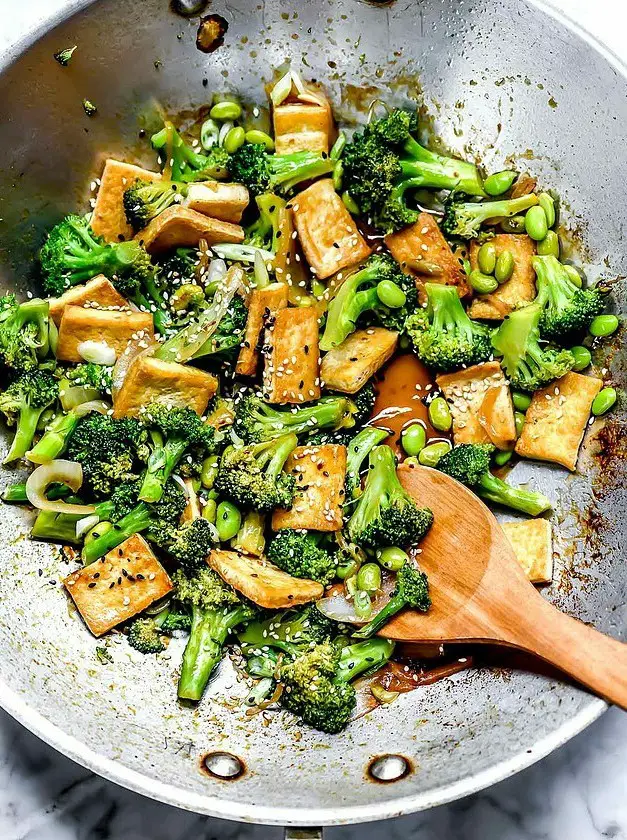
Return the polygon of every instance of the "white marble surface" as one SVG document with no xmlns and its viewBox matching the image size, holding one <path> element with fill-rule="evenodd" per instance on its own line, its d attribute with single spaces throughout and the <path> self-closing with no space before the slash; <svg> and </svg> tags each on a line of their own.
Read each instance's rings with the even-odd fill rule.
<svg viewBox="0 0 627 840">
<path fill-rule="evenodd" d="M 535 766 L 482 793 L 425 813 L 373 825 L 329 829 L 325 835 L 331 840 L 372 840 L 414 837 L 421 840 L 601 840 L 605 838 L 627 840 L 627 760 L 627 716 L 612 709 L 584 733 Z M 100 779 L 49 748 L 0 711 L 0 840 L 205 840 L 235 838 L 241 840 L 278 840 L 283 834 L 278 828 L 245 826 L 193 815 L 143 798 Z M 627 17 L 623 0 L 553 0 L 555 4 L 584 25 L 615 52 L 627 59 L 624 36 Z M 35 22 L 64 4 L 64 0 L 29 0 L 17 6 L 12 0 L 0 0 L 0 44 L 15 41 Z"/>
</svg>

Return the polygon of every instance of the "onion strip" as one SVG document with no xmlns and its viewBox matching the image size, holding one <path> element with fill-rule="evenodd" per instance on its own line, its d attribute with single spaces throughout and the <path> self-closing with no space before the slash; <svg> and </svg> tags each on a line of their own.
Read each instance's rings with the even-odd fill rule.
<svg viewBox="0 0 627 840">
<path fill-rule="evenodd" d="M 60 459 L 41 465 L 34 470 L 26 481 L 26 495 L 31 505 L 40 510 L 86 516 L 95 512 L 95 505 L 87 505 L 71 504 L 60 500 L 52 501 L 46 498 L 46 492 L 49 486 L 56 483 L 67 485 L 72 491 L 77 492 L 83 484 L 83 474 L 82 467 L 79 463 L 67 460 Z"/>
</svg>

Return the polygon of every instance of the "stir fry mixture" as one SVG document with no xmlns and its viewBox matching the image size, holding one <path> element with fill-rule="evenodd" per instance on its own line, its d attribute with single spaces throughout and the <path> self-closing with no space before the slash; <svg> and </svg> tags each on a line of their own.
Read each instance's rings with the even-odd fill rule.
<svg viewBox="0 0 627 840">
<path fill-rule="evenodd" d="M 560 260 L 557 197 L 517 171 L 484 173 L 477 165 L 430 150 L 420 143 L 416 112 L 377 106 L 359 130 L 338 132 L 324 91 L 288 70 L 269 90 L 273 135 L 262 131 L 234 97 L 217 97 L 196 124 L 178 128 L 169 120 L 149 139 L 157 160 L 154 171 L 111 158 L 95 184 L 91 213 L 67 216 L 49 231 L 38 255 L 44 296 L 20 302 L 10 293 L 0 299 L 0 352 L 6 373 L 0 408 L 14 434 L 3 463 L 31 467 L 27 480 L 9 485 L 3 501 L 33 506 L 32 539 L 60 542 L 79 565 L 63 584 L 93 636 L 122 631 L 138 657 L 163 653 L 171 636 L 186 635 L 177 696 L 197 703 L 227 650 L 247 677 L 251 705 L 280 705 L 311 726 L 333 734 L 347 726 L 356 706 L 355 679 L 386 666 L 395 648 L 385 637 L 386 622 L 405 607 L 428 612 L 431 598 L 418 547 L 434 520 L 427 502 L 408 495 L 397 472 L 397 461 L 441 469 L 491 503 L 523 514 L 506 530 L 532 581 L 551 580 L 551 535 L 548 498 L 533 490 L 511 486 L 491 471 L 515 457 L 555 462 L 572 471 L 589 417 L 609 411 L 617 395 L 596 376 L 581 374 L 591 363 L 592 342 L 618 329 L 602 288 L 587 288 L 577 267 Z M 411 420 L 393 435 L 375 404 L 382 378 L 407 355 L 432 376 L 428 386 L 406 385 L 429 421 Z"/>
</svg>

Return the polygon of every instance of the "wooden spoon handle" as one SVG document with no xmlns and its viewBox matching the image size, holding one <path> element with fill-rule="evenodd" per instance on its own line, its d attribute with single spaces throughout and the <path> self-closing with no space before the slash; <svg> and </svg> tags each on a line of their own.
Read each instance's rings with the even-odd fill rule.
<svg viewBox="0 0 627 840">
<path fill-rule="evenodd" d="M 610 637 L 563 613 L 546 601 L 538 593 L 537 598 L 530 599 L 534 606 L 526 611 L 524 617 L 517 616 L 517 626 L 511 637 L 511 642 L 516 646 L 537 655 L 546 661 L 556 666 L 609 702 L 627 711 L 627 645 Z M 525 606 L 531 607 L 528 601 Z"/>
</svg>

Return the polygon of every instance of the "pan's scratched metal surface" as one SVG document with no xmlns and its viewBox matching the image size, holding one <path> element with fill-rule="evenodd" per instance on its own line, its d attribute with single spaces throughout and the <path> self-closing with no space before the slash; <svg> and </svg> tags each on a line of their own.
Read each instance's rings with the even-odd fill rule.
<svg viewBox="0 0 627 840">
<path fill-rule="evenodd" d="M 211 90 L 235 89 L 261 100 L 263 80 L 290 55 L 304 74 L 324 82 L 341 112 L 356 119 L 354 87 L 401 102 L 417 98 L 427 121 L 452 149 L 482 156 L 491 171 L 513 158 L 563 195 L 566 224 L 581 234 L 593 278 L 627 276 L 623 244 L 627 166 L 622 129 L 627 119 L 627 83 L 620 65 L 539 7 L 516 0 L 426 0 L 378 5 L 346 0 L 286 4 L 283 0 L 213 2 L 210 11 L 222 14 L 229 24 L 225 45 L 208 57 L 194 48 L 196 22 L 171 15 L 166 0 L 68 2 L 75 15 L 20 56 L 6 56 L 0 79 L 2 170 L 0 174 L 0 256 L 3 286 L 25 290 L 43 230 L 67 211 L 87 206 L 89 182 L 105 152 L 149 163 L 154 160 L 146 144 L 138 144 L 138 131 L 152 126 L 156 102 L 177 111 L 204 105 Z M 471 671 L 405 696 L 353 724 L 343 736 L 329 737 L 299 727 L 291 717 L 249 718 L 230 702 L 245 693 L 227 662 L 198 710 L 179 708 L 174 696 L 181 641 L 174 641 L 165 656 L 143 658 L 114 636 L 105 643 L 114 663 L 100 664 L 94 640 L 68 605 L 59 582 L 70 567 L 56 549 L 26 541 L 29 514 L 4 507 L 0 519 L 0 703 L 29 728 L 79 762 L 129 788 L 182 807 L 231 819 L 310 826 L 378 819 L 429 807 L 477 790 L 523 768 L 574 735 L 601 713 L 605 704 L 566 684 L 530 674 Z M 556 501 L 557 579 L 546 595 L 561 607 L 617 637 L 625 637 L 626 574 L 622 547 L 627 506 L 624 460 L 625 408 L 622 404 L 604 429 L 591 428 L 578 475 L 566 478 L 562 470 L 528 464 L 516 466 L 511 480 L 531 479 Z M 367 782 L 366 767 L 382 752 L 407 756 L 413 771 L 393 785 Z M 222 780 L 201 771 L 202 757 L 220 750 L 239 756 L 245 771 L 233 781 Z M 610 367 L 617 385 L 625 386 L 625 357 L 619 339 L 598 363 Z M 60 68 L 51 53 L 73 42 L 80 45 L 69 68 Z M 83 96 L 98 104 L 99 114 L 90 121 L 81 110 Z M 626 311 L 625 282 L 614 284 L 616 307 Z M 3 471 L 4 484 L 15 477 Z"/>
</svg>

